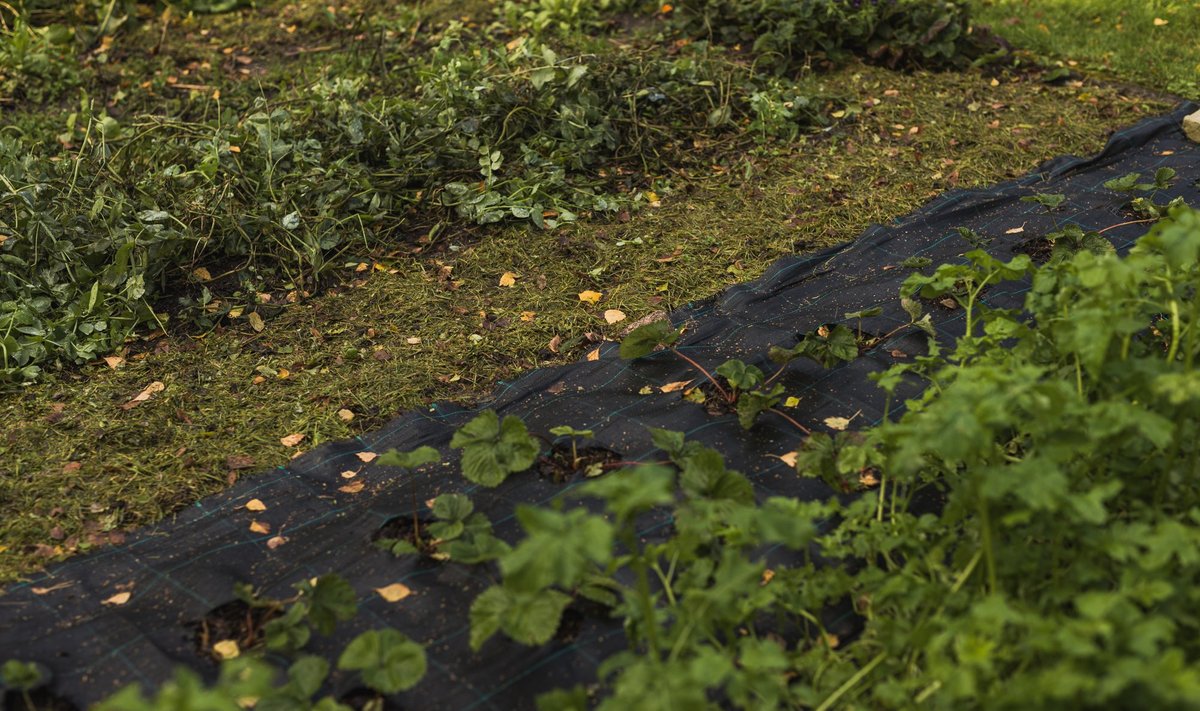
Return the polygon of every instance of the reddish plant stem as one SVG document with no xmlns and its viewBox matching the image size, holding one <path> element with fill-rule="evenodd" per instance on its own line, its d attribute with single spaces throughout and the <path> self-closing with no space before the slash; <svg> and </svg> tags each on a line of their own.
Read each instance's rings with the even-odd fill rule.
<svg viewBox="0 0 1200 711">
<path fill-rule="evenodd" d="M 668 461 L 654 461 L 650 462 L 638 461 L 622 461 L 602 463 L 600 467 L 604 470 L 618 469 L 627 467 L 631 467 L 659 465 L 666 465 L 671 463 Z"/>
<path fill-rule="evenodd" d="M 811 430 L 800 423 L 785 413 L 773 407 L 768 409 L 768 411 L 781 417 L 807 435 L 811 435 L 812 434 Z"/>
<path fill-rule="evenodd" d="M 681 352 L 675 348 L 670 349 L 678 356 L 694 367 L 708 379 L 726 401 L 732 403 L 734 399 L 729 392 L 724 389 L 711 373 L 694 360 Z"/>
<path fill-rule="evenodd" d="M 1131 225 L 1148 223 L 1157 221 L 1158 218 L 1145 218 L 1147 219 L 1142 219 L 1124 222 L 1108 226 L 1097 231 L 1097 234 L 1102 234 L 1110 230 Z"/>
</svg>

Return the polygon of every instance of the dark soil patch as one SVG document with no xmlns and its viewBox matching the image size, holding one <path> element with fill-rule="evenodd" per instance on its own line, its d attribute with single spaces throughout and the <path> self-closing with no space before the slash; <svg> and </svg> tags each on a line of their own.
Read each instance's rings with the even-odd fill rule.
<svg viewBox="0 0 1200 711">
<path fill-rule="evenodd" d="M 397 703 L 386 697 L 381 697 L 369 689 L 361 687 L 351 690 L 340 697 L 339 702 L 357 710 L 364 709 L 372 702 L 377 700 L 382 703 L 371 707 L 379 711 L 403 711 L 403 707 Z"/>
<path fill-rule="evenodd" d="M 1015 246 L 1013 250 L 1014 252 L 1028 255 L 1037 265 L 1045 264 L 1050 258 L 1053 251 L 1053 242 L 1045 237 L 1029 238 Z"/>
<path fill-rule="evenodd" d="M 557 629 L 554 636 L 555 641 L 566 643 L 574 642 L 580 635 L 587 620 L 592 619 L 609 619 L 612 615 L 612 608 L 595 601 L 584 598 L 576 598 L 563 612 Z"/>
<path fill-rule="evenodd" d="M 372 534 L 371 541 L 377 543 L 383 540 L 403 540 L 415 546 L 420 553 L 421 560 L 431 562 L 441 562 L 431 556 L 436 550 L 433 537 L 428 534 L 428 528 L 434 521 L 431 517 L 423 515 L 414 516 L 410 514 L 390 518 Z"/>
<path fill-rule="evenodd" d="M 569 441 L 555 444 L 549 454 L 538 457 L 536 465 L 538 474 L 559 483 L 565 482 L 578 475 L 585 476 L 589 470 L 597 466 L 606 467 L 622 461 L 622 455 L 602 447 L 594 446 L 578 448 L 574 456 Z"/>
<path fill-rule="evenodd" d="M 29 691 L 28 702 L 19 691 L 8 691 L 0 697 L 0 709 L 11 709 L 15 711 L 24 711 L 28 708 L 38 711 L 78 711 L 78 707 L 66 700 L 44 689 Z"/>
<path fill-rule="evenodd" d="M 862 355 L 874 349 L 880 345 L 883 339 L 888 334 L 875 332 L 863 331 L 860 338 L 856 332 L 856 341 L 858 348 L 859 355 Z"/>
<path fill-rule="evenodd" d="M 707 413 L 715 417 L 719 417 L 736 412 L 736 403 L 730 403 L 711 381 L 706 379 L 696 388 L 705 396 L 702 405 Z"/>
<path fill-rule="evenodd" d="M 218 606 L 209 612 L 200 620 L 187 623 L 186 626 L 191 630 L 196 651 L 202 656 L 215 659 L 212 649 L 214 644 L 223 640 L 235 640 L 241 650 L 256 646 L 263 638 L 263 626 L 278 612 L 272 607 L 252 607 L 242 600 L 234 600 Z"/>
</svg>

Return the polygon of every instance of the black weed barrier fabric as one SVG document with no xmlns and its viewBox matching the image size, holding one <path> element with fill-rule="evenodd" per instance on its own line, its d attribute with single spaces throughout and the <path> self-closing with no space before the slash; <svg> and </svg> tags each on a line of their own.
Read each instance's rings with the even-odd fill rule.
<svg viewBox="0 0 1200 711">
<path fill-rule="evenodd" d="M 507 541 L 518 537 L 514 505 L 547 503 L 580 482 L 556 482 L 528 471 L 491 490 L 472 486 L 458 474 L 457 454 L 447 447 L 452 433 L 478 411 L 438 404 L 400 417 L 373 435 L 322 446 L 278 470 L 251 477 L 116 546 L 66 562 L 0 595 L 0 656 L 41 662 L 54 673 L 53 691 L 82 708 L 133 681 L 156 687 L 183 664 L 213 676 L 217 665 L 197 647 L 196 622 L 232 599 L 235 582 L 252 583 L 270 597 L 288 597 L 299 580 L 334 572 L 349 580 L 359 595 L 360 613 L 330 638 L 315 637 L 313 651 L 333 657 L 352 636 L 370 627 L 394 626 L 427 647 L 430 672 L 416 688 L 393 699 L 404 709 L 530 709 L 537 693 L 594 679 L 598 662 L 626 645 L 620 624 L 571 609 L 554 642 L 534 650 L 495 636 L 478 654 L 468 647 L 470 603 L 496 577 L 493 568 L 395 557 L 372 546 L 372 536 L 390 519 L 422 514 L 427 500 L 444 493 L 466 492 Z M 1128 197 L 1103 188 L 1103 182 L 1134 171 L 1148 178 L 1161 166 L 1177 170 L 1172 188 L 1154 196 L 1160 203 L 1177 196 L 1199 199 L 1200 147 L 1187 141 L 1178 127 L 1189 106 L 1115 134 L 1104 151 L 1093 159 L 1058 158 L 1021 178 L 989 190 L 951 192 L 891 226 L 875 227 L 842 248 L 779 260 L 762 278 L 672 314 L 673 322 L 689 324 L 680 349 L 710 369 L 733 357 L 765 367 L 769 345 L 791 346 L 797 335 L 861 309 L 883 306 L 882 315 L 864 320 L 863 330 L 882 334 L 908 321 L 897 299 L 906 258 L 926 257 L 935 265 L 959 260 L 970 247 L 955 230 L 963 225 L 990 239 L 989 251 L 1005 260 L 1028 248 L 1032 239 L 1070 223 L 1098 230 L 1130 220 Z M 535 434 L 559 425 L 595 430 L 595 442 L 628 460 L 657 459 L 647 428 L 675 429 L 724 453 L 730 465 L 750 476 L 759 497 L 779 495 L 810 499 L 834 495 L 818 480 L 802 479 L 776 457 L 799 446 L 802 434 L 782 419 L 767 413 L 751 431 L 743 431 L 732 414 L 714 417 L 676 392 L 663 394 L 657 386 L 698 376 L 669 352 L 632 363 L 619 360 L 616 343 L 608 343 L 597 360 L 537 371 L 499 388 L 485 407 L 521 417 Z M 879 422 L 884 400 L 867 375 L 925 351 L 924 336 L 903 332 L 855 361 L 829 371 L 794 362 L 783 382 L 800 403 L 788 412 L 800 422 L 819 430 L 825 417 L 855 417 L 856 427 Z M 437 447 L 445 461 L 414 473 L 362 463 L 359 453 Z M 947 340 L 962 332 L 962 311 L 929 305 L 938 332 Z M 991 306 L 1019 308 L 1023 295 L 1020 285 L 994 289 L 985 295 Z M 399 603 L 386 603 L 373 590 L 400 581 L 414 592 Z M 1066 194 L 1064 206 L 1053 211 L 1020 199 L 1037 193 Z M 1130 224 L 1104 233 L 1124 249 L 1146 226 Z M 330 683 L 338 696 L 352 690 L 352 679 L 335 673 Z M 342 492 L 348 470 L 367 485 L 357 493 Z M 671 522 L 648 520 L 643 536 L 654 539 Z M 834 616 L 832 630 L 853 634 L 853 619 Z M 249 531 L 252 519 L 270 524 L 269 536 Z M 120 591 L 132 593 L 123 605 L 102 604 Z M 250 499 L 261 499 L 267 510 L 255 513 L 244 507 Z M 281 546 L 267 547 L 273 535 L 287 538 Z"/>
</svg>

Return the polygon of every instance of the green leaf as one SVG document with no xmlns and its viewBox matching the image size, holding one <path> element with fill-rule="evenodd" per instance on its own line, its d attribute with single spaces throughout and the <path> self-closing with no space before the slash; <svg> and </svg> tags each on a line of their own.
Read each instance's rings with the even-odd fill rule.
<svg viewBox="0 0 1200 711">
<path fill-rule="evenodd" d="M 402 452 L 392 449 L 382 454 L 376 461 L 376 465 L 392 466 L 413 469 L 440 460 L 440 453 L 435 449 L 428 446 L 421 446 L 409 452 Z"/>
<path fill-rule="evenodd" d="M 24 662 L 14 659 L 9 659 L 0 668 L 0 679 L 5 687 L 17 691 L 31 691 L 46 681 L 36 664 Z"/>
<path fill-rule="evenodd" d="M 740 425 L 747 430 L 752 428 L 760 414 L 772 408 L 780 402 L 785 392 L 784 386 L 776 383 L 769 391 L 755 390 L 742 393 L 738 399 L 736 409 Z"/>
<path fill-rule="evenodd" d="M 715 450 L 704 448 L 689 458 L 686 462 L 680 477 L 681 488 L 691 496 L 712 499 L 728 499 L 741 503 L 753 502 L 753 489 L 748 480 L 738 472 L 727 469 L 723 457 Z"/>
<path fill-rule="evenodd" d="M 617 516 L 618 520 L 628 520 L 644 511 L 674 502 L 675 472 L 669 467 L 658 465 L 640 465 L 635 467 L 622 469 L 599 479 L 585 483 L 577 490 L 581 496 L 591 496 L 603 499 L 608 510 Z"/>
<path fill-rule="evenodd" d="M 758 386 L 764 379 L 764 374 L 760 369 L 752 365 L 748 365 L 741 360 L 731 359 L 716 368 L 716 373 L 722 376 L 737 390 L 748 390 Z"/>
<path fill-rule="evenodd" d="M 489 528 L 488 532 L 481 533 L 469 533 L 463 537 L 450 542 L 446 551 L 454 561 L 469 565 L 478 564 L 497 559 L 509 553 L 512 549 L 508 544 L 492 535 Z"/>
<path fill-rule="evenodd" d="M 500 630 L 502 623 L 502 617 L 509 605 L 509 593 L 503 588 L 499 586 L 492 586 L 479 595 L 472 604 L 469 612 L 470 628 L 470 646 L 472 650 L 477 651 L 482 647 L 484 643 Z"/>
<path fill-rule="evenodd" d="M 291 605 L 283 616 L 268 621 L 264 626 L 265 641 L 267 648 L 274 651 L 293 652 L 302 648 L 307 644 L 311 636 L 311 630 L 307 622 L 308 607 L 301 603 Z"/>
<path fill-rule="evenodd" d="M 444 494 L 437 497 L 434 501 L 432 512 L 435 517 L 444 521 L 454 521 L 459 522 L 464 521 L 474 512 L 474 506 L 470 498 L 462 494 Z"/>
<path fill-rule="evenodd" d="M 464 476 L 470 481 L 489 487 L 496 487 L 505 480 L 509 474 L 525 470 L 531 466 L 539 451 L 538 443 L 528 432 L 523 422 L 515 416 L 506 416 L 502 423 L 494 411 L 488 410 L 479 415 L 453 435 L 451 447 L 463 449 L 462 468 Z"/>
<path fill-rule="evenodd" d="M 1176 176 L 1176 171 L 1169 167 L 1162 167 L 1155 171 L 1153 188 L 1163 190 L 1170 188 L 1170 181 Z"/>
<path fill-rule="evenodd" d="M 472 605 L 470 612 L 471 631 L 470 644 L 473 650 L 479 650 L 486 641 L 498 631 L 502 631 L 513 640 L 523 644 L 536 646 L 544 644 L 552 638 L 558 627 L 562 612 L 571 603 L 571 597 L 553 589 L 529 592 L 516 592 L 505 587 L 493 586 L 480 595 Z"/>
<path fill-rule="evenodd" d="M 588 711 L 589 707 L 587 691 L 582 686 L 578 685 L 569 689 L 559 689 L 539 695 L 536 699 L 536 705 L 537 711 Z"/>
<path fill-rule="evenodd" d="M 557 437 L 585 438 L 592 437 L 595 433 L 591 430 L 576 430 L 569 426 L 564 426 L 550 428 L 549 433 Z"/>
<path fill-rule="evenodd" d="M 289 667 L 287 672 L 290 684 L 302 698 L 308 699 L 315 695 L 323 684 L 329 672 L 329 663 L 323 658 L 311 655 L 306 655 L 299 658 Z"/>
<path fill-rule="evenodd" d="M 410 689 L 418 684 L 425 675 L 427 667 L 426 655 L 423 647 L 395 629 L 386 628 L 381 630 L 370 630 L 359 635 L 345 648 L 338 661 L 338 668 L 343 670 L 358 671 L 366 685 L 381 694 L 391 694 Z"/>
<path fill-rule="evenodd" d="M 1066 199 L 1065 194 L 1038 194 L 1031 196 L 1026 196 L 1021 198 L 1021 202 L 1029 202 L 1041 205 L 1049 210 L 1059 207 Z"/>
<path fill-rule="evenodd" d="M 858 311 L 845 313 L 843 318 L 850 319 L 860 319 L 878 316 L 882 313 L 883 309 L 879 305 Z"/>
<path fill-rule="evenodd" d="M 314 586 L 305 581 L 299 586 L 309 604 L 308 618 L 317 630 L 327 635 L 333 632 L 337 621 L 342 621 L 352 618 L 357 612 L 357 597 L 352 586 L 343 578 L 337 575 L 330 574 L 318 578 Z"/>
<path fill-rule="evenodd" d="M 504 576 L 506 586 L 514 590 L 535 591 L 554 584 L 571 588 L 594 565 L 605 565 L 612 557 L 613 526 L 601 517 L 591 514 L 585 509 L 579 508 L 564 513 L 520 504 L 515 513 L 527 535 L 511 552 L 500 559 L 500 569 Z"/>
<path fill-rule="evenodd" d="M 620 348 L 620 357 L 627 360 L 633 360 L 649 354 L 661 345 L 666 346 L 672 346 L 678 339 L 681 332 L 673 327 L 668 320 L 663 319 L 638 327 L 628 334 L 622 342 Z"/>
<path fill-rule="evenodd" d="M 1111 190 L 1119 192 L 1132 192 L 1142 176 L 1138 173 L 1129 173 L 1119 178 L 1112 179 L 1104 183 L 1104 187 Z"/>
<path fill-rule="evenodd" d="M 685 442 L 685 435 L 681 432 L 657 428 L 649 428 L 652 441 L 656 447 L 666 452 L 669 458 L 678 465 L 682 467 L 682 462 L 702 447 L 698 442 Z"/>
</svg>

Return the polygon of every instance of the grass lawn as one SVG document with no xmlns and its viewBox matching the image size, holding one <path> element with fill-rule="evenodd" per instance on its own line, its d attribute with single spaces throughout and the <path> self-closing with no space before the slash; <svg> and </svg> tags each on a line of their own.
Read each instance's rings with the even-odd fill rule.
<svg viewBox="0 0 1200 711">
<path fill-rule="evenodd" d="M 977 0 L 973 6 L 979 22 L 989 24 L 1015 45 L 1089 73 L 1172 93 L 1192 99 L 1200 98 L 1200 46 L 1195 39 L 1200 29 L 1200 4 L 1192 0 L 1148 0 L 1144 2 L 1129 2 L 1125 0 Z"/>
<path fill-rule="evenodd" d="M 308 289 L 282 277 L 262 280 L 263 292 L 240 296 L 245 306 L 210 324 L 180 323 L 130 339 L 107 361 L 48 369 L 41 379 L 0 393 L 0 581 L 11 581 L 50 562 L 121 538 L 127 528 L 153 523 L 253 472 L 284 465 L 298 451 L 279 442 L 286 435 L 305 434 L 301 449 L 378 428 L 397 413 L 443 399 L 468 401 L 484 397 L 496 383 L 532 368 L 578 359 L 625 326 L 605 322 L 604 311 L 619 309 L 630 321 L 715 294 L 727 285 L 755 278 L 777 257 L 843 242 L 872 224 L 899 217 L 946 189 L 986 186 L 1027 171 L 1050 157 L 1099 151 L 1110 131 L 1171 108 L 1176 94 L 1197 98 L 1197 13 L 1191 2 L 1145 3 L 1115 12 L 1116 2 L 999 1 L 976 4 L 980 16 L 1027 53 L 1016 68 L 937 72 L 891 70 L 851 60 L 802 77 L 803 86 L 837 106 L 830 130 L 801 133 L 795 140 L 738 144 L 737 151 L 701 150 L 701 160 L 656 167 L 641 174 L 642 209 L 542 231 L 526 225 L 476 226 L 453 219 L 410 226 L 388 245 L 346 248 Z M 84 101 L 100 101 L 132 126 L 145 114 L 195 121 L 213 111 L 247 111 L 257 97 L 301 110 L 314 82 L 336 68 L 370 70 L 368 31 L 400 27 L 435 39 L 450 20 L 485 21 L 487 4 L 448 1 L 423 6 L 418 24 L 398 9 L 375 8 L 374 25 L 364 26 L 353 9 L 278 2 L 218 15 L 179 14 L 137 6 L 143 14 L 108 47 L 93 45 L 79 74 L 52 75 L 40 97 L 2 81 L 6 134 L 55 140 Z M 1045 83 L 1033 56 L 1068 62 L 1076 74 L 1065 82 Z M 124 408 L 134 396 L 156 381 L 165 387 L 144 403 Z M 216 283 L 237 271 L 237 263 L 224 263 L 207 274 Z M 64 147 L 87 140 L 81 124 L 70 126 Z M 588 304 L 577 295 L 589 289 L 603 296 Z"/>
</svg>

